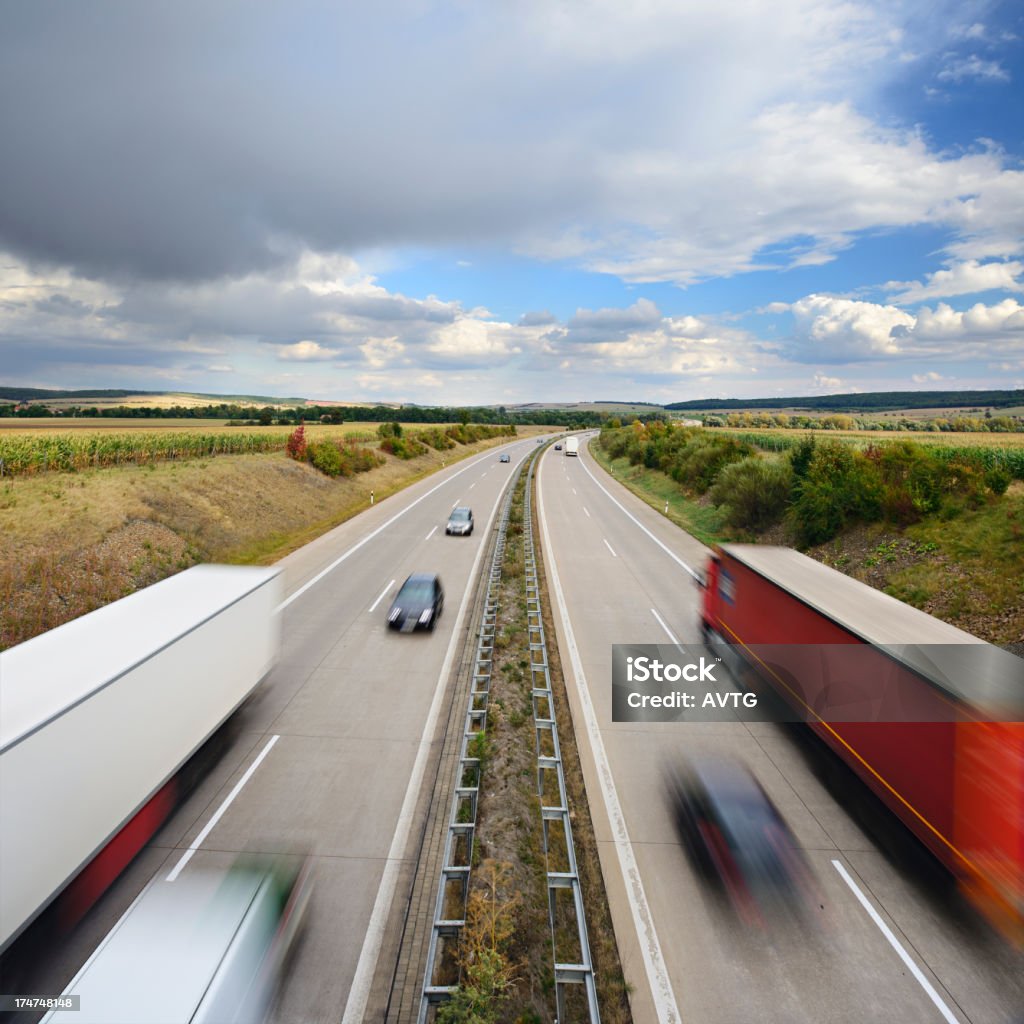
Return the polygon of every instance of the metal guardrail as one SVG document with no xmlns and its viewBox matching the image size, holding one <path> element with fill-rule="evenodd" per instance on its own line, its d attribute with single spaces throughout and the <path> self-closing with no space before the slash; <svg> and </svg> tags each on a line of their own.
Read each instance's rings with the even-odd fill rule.
<svg viewBox="0 0 1024 1024">
<path fill-rule="evenodd" d="M 567 985 L 584 985 L 589 1024 L 601 1023 L 565 785 L 543 623 L 533 535 L 531 489 L 538 452 L 533 453 L 527 463 L 523 533 L 529 655 L 537 763 L 537 791 L 541 807 L 556 1000 L 557 1022 L 566 1022 Z M 497 590 L 500 581 L 512 501 L 523 467 L 518 467 L 502 507 L 480 629 L 459 760 L 458 781 L 452 798 L 417 1024 L 427 1024 L 431 1009 L 449 998 L 455 986 L 436 984 L 434 980 L 446 942 L 457 941 L 465 922 L 480 783 L 480 760 L 470 754 L 471 745 L 486 726 L 498 605 Z M 573 924 L 575 928 L 574 960 L 559 957 Z M 457 917 L 449 912 L 452 886 L 457 889 Z M 555 860 L 567 869 L 551 870 Z M 553 793 L 555 802 L 545 803 L 546 796 Z"/>
<path fill-rule="evenodd" d="M 442 859 L 442 865 L 428 950 L 417 1024 L 426 1024 L 431 1009 L 449 998 L 455 986 L 436 984 L 434 980 L 447 942 L 457 940 L 465 923 L 470 871 L 475 834 L 480 783 L 480 759 L 470 754 L 471 745 L 486 728 L 498 604 L 497 589 L 501 581 L 507 529 L 513 496 L 523 468 L 519 465 L 510 483 L 502 506 L 479 630 L 469 700 L 461 742 L 457 780 L 452 801 Z M 456 912 L 449 907 L 453 885 L 457 889 Z"/>
<path fill-rule="evenodd" d="M 529 465 L 524 504 L 524 558 L 533 709 L 537 757 L 537 791 L 541 806 L 554 969 L 557 1021 L 566 1021 L 566 986 L 583 984 L 586 993 L 588 1020 L 593 1024 L 600 1024 L 600 1015 L 571 825 L 546 646 L 533 536 L 531 489 L 535 460 Z M 568 918 L 575 918 L 577 944 L 572 948 L 578 959 L 568 961 L 560 958 L 560 950 L 566 947 L 563 929 L 572 926 Z M 567 865 L 566 870 L 551 870 L 553 860 Z M 566 893 L 571 897 L 568 908 L 560 896 Z M 553 791 L 555 803 L 545 803 Z"/>
</svg>

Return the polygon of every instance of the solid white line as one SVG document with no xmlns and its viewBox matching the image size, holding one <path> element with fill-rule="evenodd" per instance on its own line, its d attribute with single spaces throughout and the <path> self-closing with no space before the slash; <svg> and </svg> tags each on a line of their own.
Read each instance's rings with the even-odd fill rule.
<svg viewBox="0 0 1024 1024">
<path fill-rule="evenodd" d="M 583 510 L 588 517 L 592 517 L 588 510 L 585 506 L 583 506 Z"/>
<path fill-rule="evenodd" d="M 166 878 L 169 883 L 174 881 L 215 826 L 233 801 L 252 776 L 260 764 L 279 739 L 279 735 L 273 735 L 255 760 L 234 787 L 230 793 Z"/>
<path fill-rule="evenodd" d="M 394 897 L 403 855 L 406 849 L 420 795 L 426 765 L 442 705 L 446 682 L 452 666 L 458 641 L 469 602 L 471 587 L 466 587 L 439 676 L 385 864 L 354 976 L 349 991 L 341 1024 L 362 1024 L 374 974 L 383 941 L 386 923 Z M 485 545 L 479 544 L 469 579 L 476 580 Z M 501 499 L 501 494 L 493 506 L 487 528 L 488 533 L 492 528 Z"/>
<path fill-rule="evenodd" d="M 385 587 L 384 589 L 367 611 L 371 614 L 378 606 L 395 582 L 393 578 Z"/>
<path fill-rule="evenodd" d="M 453 473 L 402 509 L 347 550 L 324 569 L 296 591 L 276 608 L 276 612 L 280 613 L 294 601 L 331 572 L 354 553 L 421 502 L 454 479 L 475 466 L 488 455 L 482 455 L 461 469 Z"/>
<path fill-rule="evenodd" d="M 427 535 L 426 534 L 425 540 L 429 540 L 431 536 L 435 533 L 438 528 L 436 524 Z"/>
<path fill-rule="evenodd" d="M 665 632 L 669 637 L 672 643 L 678 646 L 679 642 L 657 611 L 652 607 L 651 611 L 654 616 Z"/>
<path fill-rule="evenodd" d="M 701 582 L 702 578 L 697 572 L 674 553 L 620 503 L 597 479 L 582 460 L 581 463 L 583 469 L 594 482 L 617 507 L 691 576 Z"/>
<path fill-rule="evenodd" d="M 543 488 L 539 482 L 537 491 L 539 519 L 541 526 L 548 573 L 566 640 L 575 688 L 582 711 L 594 758 L 606 811 L 615 840 L 614 844 L 658 1021 L 662 1024 L 677 1024 L 681 1019 L 638 867 L 599 728 L 561 586 L 544 510 Z M 546 466 L 543 462 L 538 475 L 543 475 Z"/>
<path fill-rule="evenodd" d="M 607 540 L 603 538 L 605 544 L 613 557 L 617 557 L 615 551 Z"/>
<path fill-rule="evenodd" d="M 895 950 L 905 965 L 927 994 L 944 1018 L 950 1024 L 959 1024 L 958 1020 L 935 989 L 905 950 L 903 946 L 854 881 L 840 861 L 832 859 L 832 863 L 876 925 Z"/>
</svg>

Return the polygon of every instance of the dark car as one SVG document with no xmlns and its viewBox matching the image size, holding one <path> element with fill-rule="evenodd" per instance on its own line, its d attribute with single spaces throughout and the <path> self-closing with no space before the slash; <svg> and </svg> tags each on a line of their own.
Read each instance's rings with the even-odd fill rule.
<svg viewBox="0 0 1024 1024">
<path fill-rule="evenodd" d="M 387 620 L 389 628 L 412 633 L 417 627 L 433 631 L 436 622 L 442 612 L 444 601 L 443 589 L 439 577 L 435 574 L 418 573 L 410 575 L 403 584 L 390 607 Z"/>
<path fill-rule="evenodd" d="M 669 794 L 678 828 L 695 862 L 705 875 L 717 880 L 738 915 L 748 923 L 763 924 L 766 918 L 798 916 L 806 902 L 805 895 L 814 889 L 813 877 L 784 819 L 750 770 L 738 760 L 725 757 L 696 757 L 668 773 Z"/>
<path fill-rule="evenodd" d="M 562 444 L 559 443 L 554 445 L 554 450 L 558 451 L 562 450 Z"/>
<path fill-rule="evenodd" d="M 504 463 L 510 463 L 510 456 L 507 454 L 502 454 L 499 459 L 499 462 Z"/>
<path fill-rule="evenodd" d="M 472 511 L 469 507 L 455 507 L 451 513 L 447 522 L 445 532 L 449 535 L 471 535 L 473 531 L 474 522 Z"/>
</svg>

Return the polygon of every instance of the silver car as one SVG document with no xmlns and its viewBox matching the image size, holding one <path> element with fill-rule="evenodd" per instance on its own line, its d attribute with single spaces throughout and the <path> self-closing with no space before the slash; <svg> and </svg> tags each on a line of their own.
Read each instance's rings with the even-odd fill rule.
<svg viewBox="0 0 1024 1024">
<path fill-rule="evenodd" d="M 456 507 L 450 514 L 445 531 L 449 535 L 456 535 L 467 536 L 472 534 L 474 525 L 473 513 L 469 507 Z"/>
</svg>

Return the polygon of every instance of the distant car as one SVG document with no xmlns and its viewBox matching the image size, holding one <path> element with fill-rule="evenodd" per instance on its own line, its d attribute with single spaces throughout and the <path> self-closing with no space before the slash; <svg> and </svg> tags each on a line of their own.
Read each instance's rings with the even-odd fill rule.
<svg viewBox="0 0 1024 1024">
<path fill-rule="evenodd" d="M 536 443 L 539 444 L 543 444 L 545 443 L 545 439 L 543 438 L 538 438 Z"/>
<path fill-rule="evenodd" d="M 499 459 L 499 463 L 510 463 L 510 456 L 507 454 L 502 454 Z"/>
<path fill-rule="evenodd" d="M 669 790 L 678 829 L 697 864 L 708 875 L 716 877 L 737 913 L 749 923 L 763 923 L 766 918 L 798 914 L 804 902 L 803 893 L 814 888 L 813 877 L 786 823 L 756 778 L 744 764 L 729 757 L 703 757 L 691 759 L 668 775 Z"/>
<path fill-rule="evenodd" d="M 439 577 L 435 574 L 417 573 L 409 576 L 400 589 L 390 607 L 387 619 L 389 628 L 409 633 L 420 627 L 432 631 L 442 612 L 444 601 L 443 589 Z"/>
<path fill-rule="evenodd" d="M 558 443 L 554 445 L 554 450 L 558 451 L 562 450 L 562 444 Z"/>
<path fill-rule="evenodd" d="M 449 535 L 471 535 L 473 531 L 474 522 L 472 511 L 469 507 L 456 507 L 451 513 L 447 522 L 445 532 Z"/>
</svg>

